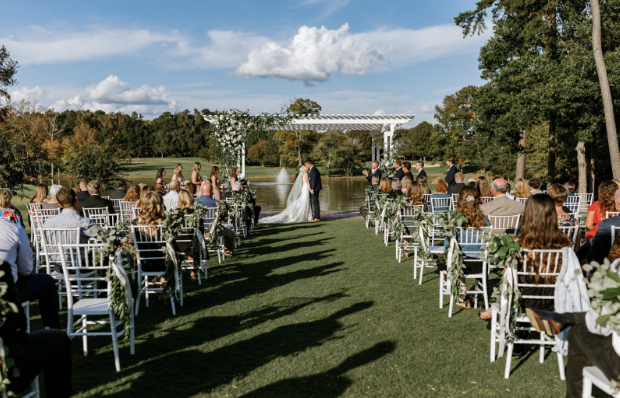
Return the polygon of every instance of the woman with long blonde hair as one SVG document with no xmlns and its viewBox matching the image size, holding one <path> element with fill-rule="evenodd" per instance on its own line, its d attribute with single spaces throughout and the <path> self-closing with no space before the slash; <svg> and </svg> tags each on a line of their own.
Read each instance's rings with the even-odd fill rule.
<svg viewBox="0 0 620 398">
<path fill-rule="evenodd" d="M 386 177 L 382 177 L 380 183 L 379 189 L 381 192 L 388 193 L 392 191 L 392 187 L 391 184 L 390 179 Z"/>
<path fill-rule="evenodd" d="M 519 178 L 516 182 L 516 186 L 514 191 L 511 194 L 517 198 L 528 198 L 532 195 L 530 191 L 529 186 L 527 182 L 524 178 Z"/>
<path fill-rule="evenodd" d="M 488 181 L 486 177 L 484 176 L 479 176 L 477 181 L 477 185 L 478 191 L 480 197 L 489 197 L 493 196 L 489 187 Z"/>
<path fill-rule="evenodd" d="M 188 209 L 193 205 L 194 201 L 194 195 L 187 189 L 183 189 L 179 191 L 178 206 L 176 206 L 180 209 Z"/>
<path fill-rule="evenodd" d="M 38 184 L 36 187 L 35 194 L 32 198 L 30 202 L 31 203 L 45 203 L 48 195 L 48 188 L 46 184 Z"/>
<path fill-rule="evenodd" d="M 183 165 L 179 163 L 175 165 L 173 176 L 171 180 L 175 180 L 179 182 L 179 183 L 185 180 L 182 174 Z"/>
<path fill-rule="evenodd" d="M 219 167 L 217 166 L 213 166 L 211 172 L 210 176 L 211 186 L 212 184 L 213 199 L 221 201 L 222 199 L 222 191 L 223 191 L 220 187 L 220 181 L 218 177 L 217 176 L 219 173 Z"/>
<path fill-rule="evenodd" d="M 137 202 L 140 198 L 141 188 L 137 185 L 132 185 L 127 192 L 127 193 L 123 201 L 127 202 L 131 202 L 133 203 Z"/>
<path fill-rule="evenodd" d="M 136 208 L 140 208 L 141 206 L 142 201 L 146 194 L 150 192 L 154 192 L 155 191 L 153 187 L 149 185 L 145 185 L 145 186 L 141 188 L 140 193 L 140 197 L 135 206 Z"/>
<path fill-rule="evenodd" d="M 416 183 L 417 183 L 420 190 L 423 195 L 426 194 L 431 194 L 431 192 L 429 188 L 428 187 L 427 181 L 427 177 L 423 176 L 421 176 L 417 178 Z"/>
</svg>

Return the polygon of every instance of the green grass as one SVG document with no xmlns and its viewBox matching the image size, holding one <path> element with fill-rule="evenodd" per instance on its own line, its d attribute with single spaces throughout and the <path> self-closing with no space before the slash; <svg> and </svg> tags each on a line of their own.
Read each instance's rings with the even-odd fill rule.
<svg viewBox="0 0 620 398">
<path fill-rule="evenodd" d="M 89 356 L 83 357 L 80 338 L 73 339 L 73 378 L 76 397 L 110 396 L 115 397 L 351 397 L 367 396 L 404 397 L 451 397 L 474 396 L 560 397 L 565 394 L 564 382 L 559 379 L 555 354 L 548 351 L 545 364 L 538 363 L 538 350 L 531 349 L 523 359 L 514 359 L 511 379 L 503 379 L 505 360 L 489 363 L 489 332 L 474 310 L 457 309 L 450 320 L 446 308 L 438 309 L 438 274 L 428 271 L 422 286 L 412 280 L 412 259 L 399 264 L 395 259 L 394 244 L 385 247 L 372 229 L 365 229 L 361 220 L 265 226 L 243 241 L 235 256 L 221 265 L 211 260 L 209 280 L 200 287 L 196 281 L 185 279 L 185 304 L 174 317 L 169 309 L 155 300 L 148 309 L 142 305 L 136 321 L 136 355 L 130 357 L 128 343 L 120 347 L 122 372 L 114 372 L 111 340 L 107 337 L 89 338 Z M 41 327 L 38 321 L 33 323 L 34 331 Z"/>
</svg>

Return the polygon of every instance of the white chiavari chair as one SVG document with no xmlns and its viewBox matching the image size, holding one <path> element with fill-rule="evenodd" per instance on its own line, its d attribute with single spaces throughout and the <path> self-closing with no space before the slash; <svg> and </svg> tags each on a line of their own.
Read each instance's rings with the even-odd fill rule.
<svg viewBox="0 0 620 398">
<path fill-rule="evenodd" d="M 121 221 L 131 221 L 133 209 L 135 208 L 135 202 L 120 201 L 120 207 Z"/>
<path fill-rule="evenodd" d="M 168 201 L 164 202 L 165 211 L 171 211 L 177 208 L 178 206 L 178 201 Z"/>
<path fill-rule="evenodd" d="M 60 208 L 55 209 L 42 209 L 38 210 L 36 214 L 31 215 L 30 221 L 31 223 L 31 241 L 35 248 L 36 273 L 38 272 L 42 264 L 45 260 L 44 255 L 45 255 L 41 235 L 41 229 L 47 219 L 56 215 L 60 213 Z"/>
<path fill-rule="evenodd" d="M 589 366 L 582 369 L 583 380 L 582 397 L 585 398 L 595 398 L 592 394 L 593 385 L 602 390 L 606 394 L 615 398 L 620 398 L 620 392 L 612 388 L 611 387 L 610 381 L 600 369 L 595 366 Z"/>
<path fill-rule="evenodd" d="M 57 282 L 58 286 L 59 303 L 62 304 L 62 296 L 66 296 L 64 289 L 65 280 L 63 272 L 61 268 L 62 264 L 61 260 L 62 252 L 61 246 L 66 245 L 75 245 L 80 243 L 80 227 L 67 229 L 57 228 L 46 228 L 42 227 L 40 230 L 43 253 L 45 260 L 45 266 L 47 274 L 51 275 Z"/>
<path fill-rule="evenodd" d="M 112 201 L 114 209 L 117 214 L 121 214 L 121 201 L 122 203 L 123 199 L 109 199 Z"/>
<path fill-rule="evenodd" d="M 109 229 L 115 227 L 119 222 L 120 218 L 120 214 L 100 214 L 98 215 L 90 215 L 88 218 L 95 222 L 99 226 L 104 229 Z"/>
<path fill-rule="evenodd" d="M 101 196 L 101 198 L 108 200 L 110 200 L 110 197 L 108 196 Z"/>
<path fill-rule="evenodd" d="M 126 333 L 122 321 L 116 319 L 112 309 L 111 301 L 112 287 L 111 283 L 105 283 L 108 269 L 112 266 L 114 272 L 119 279 L 125 291 L 130 320 L 129 333 L 131 355 L 135 355 L 133 300 L 129 279 L 115 257 L 106 258 L 98 253 L 105 246 L 102 244 L 79 244 L 75 245 L 61 245 L 61 262 L 65 280 L 75 283 L 65 283 L 67 302 L 67 333 L 70 338 L 82 336 L 84 357 L 88 355 L 88 336 L 111 336 L 112 340 L 115 366 L 117 372 L 121 371 L 118 344 L 118 339 Z M 99 329 L 92 331 L 88 330 L 89 325 L 110 325 L 110 332 Z M 107 317 L 107 320 L 92 320 L 92 317 Z M 99 297 L 102 293 L 107 297 Z M 121 330 L 117 330 L 120 326 Z"/>
<path fill-rule="evenodd" d="M 185 260 L 181 263 L 181 269 L 189 269 L 192 271 L 196 272 L 199 285 L 201 285 L 201 272 L 204 272 L 204 278 L 206 281 L 208 277 L 207 262 L 207 250 L 205 241 L 203 235 L 200 230 L 189 226 L 186 219 L 184 226 L 176 241 L 177 245 L 182 244 L 189 245 L 190 249 L 182 254 L 186 255 Z M 191 260 L 186 256 L 188 255 L 192 255 L 191 246 L 195 237 L 198 241 L 198 244 L 200 248 L 199 253 L 199 259 L 193 258 Z"/>
<path fill-rule="evenodd" d="M 613 241 L 614 243 L 616 237 L 620 230 L 620 226 L 611 226 L 611 243 L 613 246 Z"/>
<path fill-rule="evenodd" d="M 458 195 L 460 194 L 452 194 L 451 197 L 451 210 L 456 210 L 456 206 L 458 202 Z"/>
<path fill-rule="evenodd" d="M 521 215 L 517 214 L 518 215 L 502 216 L 497 216 L 489 215 L 488 217 L 492 228 L 493 234 L 497 235 L 501 235 L 505 232 L 509 234 L 516 234 L 518 229 Z"/>
<path fill-rule="evenodd" d="M 135 315 L 139 314 L 139 306 L 142 292 L 145 293 L 146 306 L 149 307 L 149 295 L 152 293 L 166 293 L 170 289 L 165 285 L 175 284 L 174 290 L 178 285 L 179 295 L 179 303 L 183 307 L 183 293 L 182 276 L 178 269 L 177 259 L 173 248 L 164 240 L 162 226 L 139 226 L 131 225 L 131 229 L 134 245 L 137 251 L 137 278 L 139 289 L 136 299 Z M 171 256 L 174 269 L 173 272 L 173 279 L 165 282 L 154 279 L 165 274 L 165 253 L 162 249 L 166 249 Z M 170 294 L 170 302 L 173 314 L 176 315 L 175 294 Z"/>
<path fill-rule="evenodd" d="M 576 226 L 560 226 L 559 229 L 572 240 L 572 248 L 575 249 L 577 244 L 579 233 L 580 230 L 578 225 L 574 225 Z"/>
<path fill-rule="evenodd" d="M 440 197 L 442 198 L 431 197 L 430 200 L 430 211 L 434 213 L 438 212 L 442 212 L 450 210 L 451 206 L 451 201 L 452 203 L 451 197 Z"/>
<path fill-rule="evenodd" d="M 524 204 L 525 204 L 525 203 L 528 198 L 523 198 L 515 197 L 515 200 L 520 202 Z"/>
<path fill-rule="evenodd" d="M 98 215 L 105 215 L 109 214 L 109 211 L 107 207 L 102 207 L 100 208 L 83 208 L 82 210 L 86 218 L 92 219 L 91 216 Z"/>
<path fill-rule="evenodd" d="M 570 210 L 570 214 L 576 219 L 580 218 L 579 217 L 580 207 L 581 198 L 578 196 L 568 196 L 565 202 L 564 201 L 564 206 L 568 208 Z"/>
<path fill-rule="evenodd" d="M 31 217 L 34 215 L 38 214 L 38 212 L 42 207 L 42 203 L 28 203 L 26 204 L 28 212 L 28 213 Z"/>
<path fill-rule="evenodd" d="M 488 203 L 494 200 L 494 197 L 490 196 L 492 197 L 479 197 L 481 205 L 482 204 Z"/>
<path fill-rule="evenodd" d="M 606 218 L 615 217 L 619 215 L 620 215 L 620 212 L 614 212 L 606 211 Z"/>
</svg>

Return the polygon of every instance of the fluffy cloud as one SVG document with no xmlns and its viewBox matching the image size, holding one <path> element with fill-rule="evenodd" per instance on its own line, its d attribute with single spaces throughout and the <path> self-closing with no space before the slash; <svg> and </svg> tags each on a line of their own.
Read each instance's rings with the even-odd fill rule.
<svg viewBox="0 0 620 398">
<path fill-rule="evenodd" d="M 110 75 L 105 79 L 95 85 L 87 86 L 84 91 L 84 96 L 78 95 L 70 99 L 63 99 L 56 102 L 50 107 L 58 111 L 62 111 L 67 109 L 76 110 L 102 110 L 106 112 L 111 112 L 120 111 L 126 113 L 136 112 L 148 115 L 153 114 L 158 114 L 165 111 L 174 111 L 180 108 L 181 104 L 173 100 L 169 100 L 169 96 L 164 85 L 157 88 L 152 88 L 147 85 L 135 89 L 131 89 L 128 83 L 124 82 L 114 75 Z"/>
<path fill-rule="evenodd" d="M 48 92 L 47 90 L 44 90 L 37 86 L 33 88 L 24 87 L 10 92 L 11 98 L 12 101 L 17 102 L 24 100 L 30 102 L 39 102 L 47 96 Z"/>
<path fill-rule="evenodd" d="M 420 111 L 423 113 L 432 113 L 434 112 L 434 108 L 432 106 L 425 104 L 421 106 Z"/>
<path fill-rule="evenodd" d="M 386 114 L 385 110 L 381 109 L 380 109 L 376 111 L 371 115 L 376 116 L 382 116 L 386 115 Z"/>
<path fill-rule="evenodd" d="M 259 49 L 251 51 L 246 62 L 237 69 L 237 74 L 248 77 L 263 77 L 272 76 L 309 82 L 314 81 L 327 81 L 333 73 L 339 73 L 361 75 L 383 59 L 383 53 L 372 47 L 367 43 L 355 41 L 349 33 L 349 26 L 346 24 L 337 30 L 330 30 L 324 27 L 319 28 L 303 26 L 288 44 L 285 45 L 270 41 Z"/>
</svg>

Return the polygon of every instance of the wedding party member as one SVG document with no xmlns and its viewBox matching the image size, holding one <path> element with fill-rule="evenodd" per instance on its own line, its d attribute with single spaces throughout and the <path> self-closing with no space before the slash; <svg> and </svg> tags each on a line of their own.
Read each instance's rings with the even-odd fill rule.
<svg viewBox="0 0 620 398">
<path fill-rule="evenodd" d="M 308 222 L 314 220 L 313 209 L 311 199 L 310 174 L 309 175 L 306 164 L 300 167 L 299 173 L 287 198 L 286 203 L 286 208 L 280 213 L 261 219 L 261 223 L 269 224 L 278 223 L 287 223 Z"/>
<path fill-rule="evenodd" d="M 140 193 L 141 191 L 139 186 L 137 185 L 132 185 L 129 189 L 126 195 L 122 201 L 134 203 L 138 201 L 140 198 Z"/>
<path fill-rule="evenodd" d="M 403 162 L 403 168 L 404 174 L 403 178 L 407 177 L 413 180 L 413 175 L 411 172 L 411 163 L 409 162 Z"/>
<path fill-rule="evenodd" d="M 380 185 L 379 190 L 385 193 L 387 193 L 391 192 L 392 189 L 390 179 L 387 177 L 382 177 L 380 183 Z"/>
<path fill-rule="evenodd" d="M 574 192 L 576 187 L 575 184 L 575 183 L 568 181 L 570 182 L 567 182 L 563 185 L 568 189 L 569 193 L 568 196 L 575 196 Z"/>
<path fill-rule="evenodd" d="M 443 180 L 438 180 L 435 185 L 436 193 L 431 194 L 431 201 L 434 199 L 447 198 L 451 198 L 451 195 L 447 193 L 447 188 L 448 190 L 447 183 Z M 447 206 L 436 206 L 438 207 L 433 206 L 433 210 L 441 212 L 449 210 L 449 205 Z"/>
<path fill-rule="evenodd" d="M 418 177 L 427 177 L 427 175 L 424 169 L 424 162 L 422 161 L 417 161 L 416 164 L 416 169 L 418 172 L 417 171 L 416 182 Z"/>
<path fill-rule="evenodd" d="M 237 168 L 233 168 L 232 170 L 230 179 L 229 183 L 230 185 L 228 186 L 232 187 L 232 184 L 235 182 L 239 181 L 239 173 Z"/>
<path fill-rule="evenodd" d="M 184 181 L 184 178 L 182 174 L 183 166 L 179 163 L 177 164 L 176 164 L 174 169 L 173 176 L 171 180 L 171 182 L 173 181 L 177 181 L 179 184 Z"/>
<path fill-rule="evenodd" d="M 102 191 L 100 183 L 96 180 L 88 182 L 87 188 L 90 195 L 89 198 L 81 202 L 78 202 L 79 212 L 81 216 L 84 216 L 84 209 L 89 208 L 107 208 L 108 214 L 115 214 L 114 206 L 112 201 L 105 199 L 101 197 Z"/>
<path fill-rule="evenodd" d="M 13 196 L 12 192 L 6 188 L 0 188 L 0 213 L 3 218 L 25 229 L 25 225 L 20 212 L 11 204 L 11 200 Z"/>
<path fill-rule="evenodd" d="M 178 200 L 179 193 L 180 189 L 179 182 L 175 180 L 171 180 L 170 184 L 169 185 L 170 189 L 168 193 L 163 197 L 164 202 L 177 202 Z"/>
<path fill-rule="evenodd" d="M 431 194 L 431 192 L 429 188 L 428 189 L 427 178 L 424 176 L 420 176 L 416 181 L 422 194 L 426 195 L 427 194 Z"/>
<path fill-rule="evenodd" d="M 309 184 L 310 188 L 311 200 L 313 211 L 314 217 L 313 222 L 317 222 L 320 221 L 320 211 L 319 194 L 322 188 L 322 184 L 320 174 L 317 168 L 315 168 L 311 159 L 306 159 L 305 165 L 308 170 L 309 176 Z"/>
<path fill-rule="evenodd" d="M 379 162 L 375 160 L 376 161 L 372 161 L 371 167 L 371 171 L 369 174 L 369 171 L 365 169 L 362 172 L 363 174 L 372 186 L 372 177 L 377 176 L 380 181 L 382 175 L 380 170 L 379 167 Z"/>
<path fill-rule="evenodd" d="M 123 200 L 127 193 L 127 185 L 125 180 L 120 180 L 117 186 L 117 189 L 112 192 L 108 195 L 110 200 L 114 199 L 118 200 L 119 199 Z"/>
<path fill-rule="evenodd" d="M 217 208 L 217 204 L 218 200 L 212 198 L 212 190 L 211 183 L 205 180 L 201 185 L 200 192 L 202 195 L 194 200 L 199 203 L 204 207 L 209 208 Z M 229 257 L 234 255 L 235 242 L 235 233 L 230 229 L 223 227 L 221 234 L 224 238 L 225 254 L 228 258 Z M 208 230 L 205 234 L 205 238 L 208 238 Z"/>
<path fill-rule="evenodd" d="M 529 187 L 526 180 L 522 178 L 519 178 L 516 182 L 516 187 L 513 193 L 513 195 L 517 198 L 528 198 L 533 195 L 530 191 Z"/>
<path fill-rule="evenodd" d="M 396 179 L 392 179 L 391 184 L 392 191 L 390 192 L 389 197 L 395 199 L 403 195 L 402 188 L 402 184 L 400 180 Z"/>
<path fill-rule="evenodd" d="M 449 167 L 449 169 L 446 175 L 445 180 L 445 181 L 449 187 L 450 186 L 456 183 L 455 179 L 455 175 L 457 171 L 455 164 L 455 158 L 453 157 L 449 157 L 446 162 L 446 165 L 450 166 Z"/>
<path fill-rule="evenodd" d="M 58 191 L 64 187 L 61 185 L 53 185 L 50 189 L 50 197 L 51 199 L 43 203 L 41 207 L 43 209 L 53 209 L 58 208 L 61 206 L 59 204 L 56 196 Z"/>
<path fill-rule="evenodd" d="M 480 198 L 481 197 L 489 197 L 493 196 L 492 192 L 489 188 L 489 184 L 487 178 L 484 176 L 479 176 L 477 180 L 477 186 Z M 507 188 L 506 186 L 506 190 L 507 192 Z"/>
<path fill-rule="evenodd" d="M 155 183 L 158 184 L 166 185 L 165 179 L 164 178 L 166 174 L 166 172 L 164 168 L 159 168 L 157 171 L 156 175 L 156 179 Z"/>
<path fill-rule="evenodd" d="M 589 241 L 596 233 L 599 225 L 601 221 L 607 219 L 606 212 L 616 212 L 617 208 L 613 198 L 618 187 L 613 181 L 605 180 L 600 183 L 598 190 L 598 200 L 593 203 L 588 209 L 586 220 L 586 226 L 587 230 L 586 235 L 586 241 Z"/>
<path fill-rule="evenodd" d="M 602 263 L 604 259 L 609 253 L 611 245 L 611 237 L 612 227 L 620 227 L 620 217 L 610 217 L 601 221 L 597 225 L 596 233 L 584 246 L 584 250 L 588 250 L 586 258 L 588 262 L 595 261 Z M 614 201 L 616 206 L 620 209 L 620 188 L 614 192 Z M 580 253 L 579 257 L 582 258 L 584 254 Z"/>
<path fill-rule="evenodd" d="M 396 160 L 393 162 L 393 166 L 395 170 L 395 173 L 393 177 L 394 178 L 401 180 L 404 176 L 404 172 L 401 166 L 401 162 L 400 160 Z"/>
<path fill-rule="evenodd" d="M 211 172 L 210 177 L 210 181 L 212 188 L 213 194 L 213 198 L 218 201 L 222 200 L 222 191 L 223 191 L 220 187 L 220 181 L 218 177 L 217 177 L 219 173 L 219 167 L 217 166 L 213 166 Z"/>
<path fill-rule="evenodd" d="M 505 180 L 501 178 L 499 178 L 492 182 L 492 195 L 494 198 L 492 201 L 482 204 L 481 208 L 485 216 L 493 215 L 496 216 L 509 216 L 523 213 L 525 206 L 518 201 L 512 200 L 506 196 L 507 188 L 507 184 Z M 484 184 L 486 184 L 486 180 L 485 178 Z M 479 180 L 479 186 L 481 185 Z"/>
<path fill-rule="evenodd" d="M 195 162 L 194 165 L 192 172 L 191 179 L 191 183 L 195 185 L 193 186 L 196 187 L 200 186 L 202 179 L 199 173 L 200 173 L 201 167 L 201 163 L 199 162 Z M 195 187 L 193 193 L 198 193 L 198 190 L 197 192 Z M 186 185 L 186 189 L 188 189 L 187 187 Z"/>
<path fill-rule="evenodd" d="M 532 195 L 544 193 L 539 189 L 541 185 L 539 180 L 534 178 L 535 179 L 530 179 L 529 182 L 530 191 Z"/>
<path fill-rule="evenodd" d="M 38 184 L 35 189 L 35 196 L 34 194 L 30 202 L 31 203 L 37 203 L 37 204 L 46 202 L 47 201 L 48 189 L 47 185 L 43 184 Z"/>
<path fill-rule="evenodd" d="M 78 186 L 79 190 L 76 190 L 77 198 L 79 202 L 81 202 L 89 198 L 90 194 L 89 194 L 87 186 L 88 182 L 84 179 L 81 179 L 78 184 Z"/>
<path fill-rule="evenodd" d="M 466 186 L 467 185 L 463 182 L 464 180 L 464 174 L 461 172 L 457 172 L 455 175 L 455 184 L 452 185 L 448 187 L 448 194 L 452 195 L 454 194 L 458 194 L 462 188 Z"/>
</svg>

